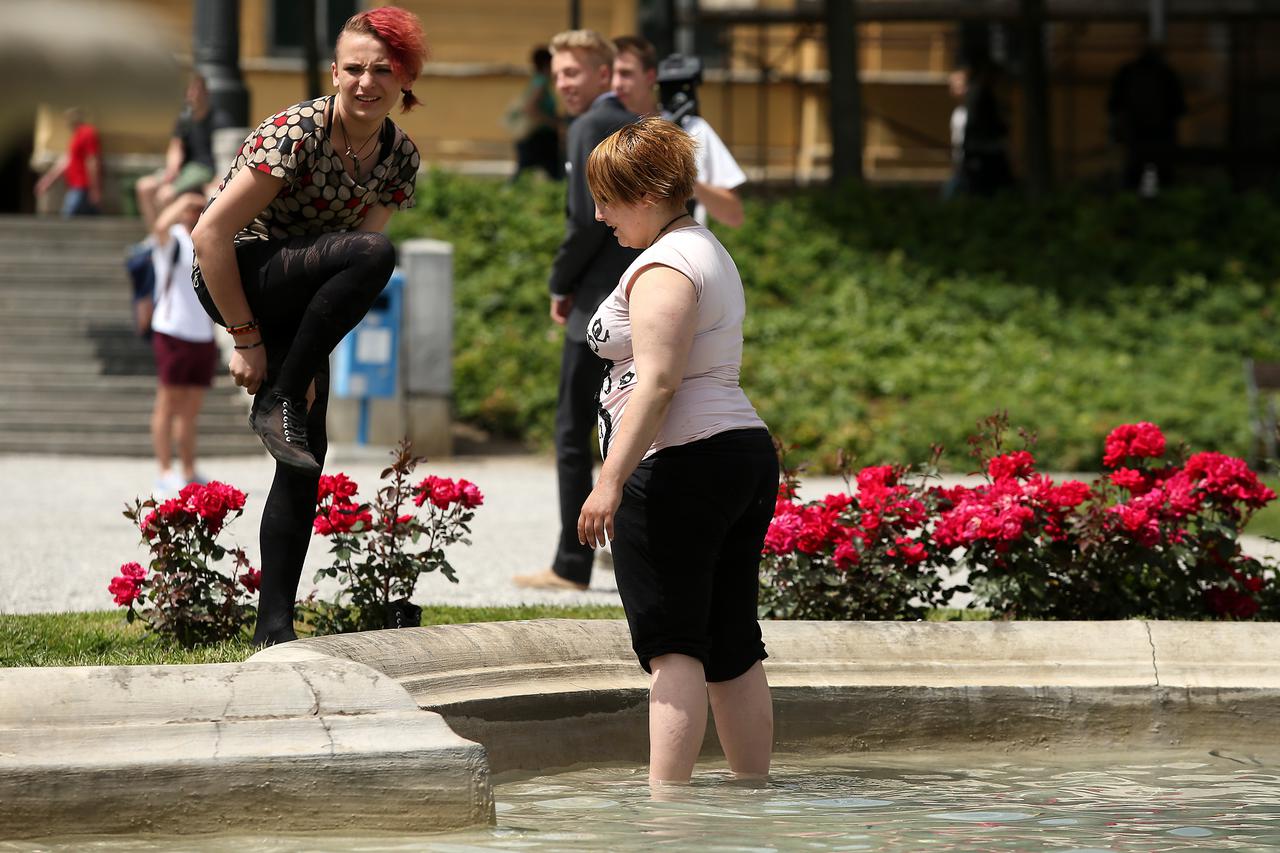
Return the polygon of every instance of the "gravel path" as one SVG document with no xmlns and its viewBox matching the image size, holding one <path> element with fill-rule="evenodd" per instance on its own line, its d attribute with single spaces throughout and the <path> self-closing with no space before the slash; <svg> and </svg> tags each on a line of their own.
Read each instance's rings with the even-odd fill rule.
<svg viewBox="0 0 1280 853">
<path fill-rule="evenodd" d="M 100 610 L 113 607 L 106 587 L 124 561 L 145 561 L 147 554 L 130 522 L 121 515 L 125 502 L 150 493 L 156 477 L 152 461 L 140 459 L 22 455 L 0 455 L 0 483 L 16 500 L 0 518 L 0 614 Z M 472 546 L 456 545 L 450 556 L 460 578 L 456 585 L 433 573 L 420 579 L 415 602 L 460 605 L 512 605 L 526 603 L 564 603 L 618 604 L 616 586 L 607 562 L 593 575 L 592 588 L 584 593 L 525 591 L 512 585 L 512 575 L 548 567 L 558 534 L 554 462 L 548 455 L 456 457 L 426 464 L 415 473 L 467 478 L 478 485 L 486 497 L 473 522 Z M 244 489 L 250 495 L 244 515 L 229 526 L 223 540 L 242 545 L 258 565 L 257 529 L 273 470 L 265 454 L 261 457 L 209 458 L 201 461 L 201 473 Z M 368 495 L 390 458 L 384 450 L 334 448 L 326 465 L 327 473 L 346 472 Z M 327 562 L 327 550 L 318 536 L 313 542 L 303 573 L 300 596 L 317 586 L 312 581 L 316 569 Z M 814 478 L 814 489 L 837 486 L 833 478 Z"/>
</svg>

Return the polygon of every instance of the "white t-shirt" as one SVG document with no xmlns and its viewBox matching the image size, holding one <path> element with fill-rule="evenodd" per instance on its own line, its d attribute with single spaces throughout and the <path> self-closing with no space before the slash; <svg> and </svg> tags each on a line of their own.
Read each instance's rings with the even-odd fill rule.
<svg viewBox="0 0 1280 853">
<path fill-rule="evenodd" d="M 967 108 L 961 105 L 954 108 L 950 117 L 950 133 L 953 162 L 960 163 L 963 159 L 965 131 L 967 123 Z"/>
<path fill-rule="evenodd" d="M 697 146 L 696 154 L 697 180 L 711 186 L 726 189 L 734 189 L 746 182 L 746 176 L 724 143 L 709 123 L 699 116 L 688 116 L 684 121 L 683 128 L 693 139 Z M 696 204 L 693 215 L 697 221 L 705 225 L 707 221 L 707 213 L 704 205 Z"/>
<path fill-rule="evenodd" d="M 191 342 L 201 343 L 214 340 L 213 323 L 201 304 L 192 285 L 189 272 L 193 266 L 194 247 L 189 233 L 183 225 L 175 224 L 170 229 L 168 242 L 152 248 L 152 261 L 155 273 L 155 304 L 151 325 L 153 331 Z M 178 255 L 175 263 L 173 251 L 175 239 L 178 246 Z"/>
<path fill-rule="evenodd" d="M 587 326 L 587 344 L 609 365 L 599 393 L 599 433 L 602 452 L 606 456 L 637 380 L 629 308 L 628 286 L 643 268 L 656 264 L 671 267 L 692 280 L 697 301 L 696 329 L 682 381 L 646 457 L 664 448 L 690 443 L 730 430 L 765 426 L 739 384 L 743 340 L 741 327 L 745 314 L 745 295 L 735 263 L 713 234 L 702 225 L 674 230 L 645 251 L 631 264 L 612 293 L 604 300 Z"/>
</svg>

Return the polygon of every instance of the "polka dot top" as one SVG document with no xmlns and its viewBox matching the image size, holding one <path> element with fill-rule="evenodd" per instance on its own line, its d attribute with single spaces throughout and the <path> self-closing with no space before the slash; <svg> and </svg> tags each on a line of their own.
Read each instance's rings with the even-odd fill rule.
<svg viewBox="0 0 1280 853">
<path fill-rule="evenodd" d="M 264 120 L 245 140 L 231 168 L 211 198 L 210 205 L 242 168 L 252 168 L 285 180 L 285 184 L 269 205 L 234 238 L 236 246 L 255 240 L 282 239 L 328 232 L 355 230 L 362 222 L 368 209 L 376 203 L 395 209 L 406 209 L 415 205 L 415 182 L 421 159 L 415 145 L 389 118 L 385 120 L 380 137 L 380 159 L 362 183 L 356 183 L 347 172 L 331 140 L 328 125 L 332 118 L 334 97 L 330 96 L 300 103 Z"/>
</svg>

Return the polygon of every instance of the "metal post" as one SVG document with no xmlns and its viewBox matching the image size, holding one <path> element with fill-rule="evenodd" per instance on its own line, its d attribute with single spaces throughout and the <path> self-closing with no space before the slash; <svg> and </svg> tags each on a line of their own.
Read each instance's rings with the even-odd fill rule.
<svg viewBox="0 0 1280 853">
<path fill-rule="evenodd" d="M 834 186 L 850 180 L 861 180 L 863 151 L 858 54 L 858 32 L 855 13 L 855 0 L 826 0 L 825 8 L 827 55 L 830 80 L 828 89 L 831 136 L 831 181 Z"/>
<path fill-rule="evenodd" d="M 1153 45 L 1162 45 L 1167 39 L 1167 15 L 1166 0 L 1150 0 L 1149 7 L 1149 25 L 1148 42 Z"/>
<path fill-rule="evenodd" d="M 304 88 L 304 97 L 310 99 L 319 98 L 321 93 L 319 67 L 320 45 L 320 33 L 317 21 L 316 4 L 308 1 L 301 4 L 302 9 L 301 16 L 303 34 Z"/>
<path fill-rule="evenodd" d="M 248 93 L 241 76 L 239 64 L 239 39 L 240 7 L 239 0 L 196 0 L 194 14 L 193 49 L 196 70 L 205 78 L 210 97 L 214 128 L 248 126 Z"/>
<path fill-rule="evenodd" d="M 580 29 L 582 25 L 581 20 L 581 0 L 570 0 L 569 7 L 569 29 L 574 30 Z"/>
<path fill-rule="evenodd" d="M 1021 22 L 1024 64 L 1023 71 L 1023 110 L 1025 137 L 1025 153 L 1028 189 L 1033 196 L 1042 194 L 1050 188 L 1051 180 L 1049 88 L 1045 51 L 1045 0 L 1021 0 Z"/>
<path fill-rule="evenodd" d="M 675 0 L 675 19 L 674 42 L 675 52 L 688 56 L 695 56 L 697 52 L 695 34 L 697 15 L 697 0 Z"/>
</svg>

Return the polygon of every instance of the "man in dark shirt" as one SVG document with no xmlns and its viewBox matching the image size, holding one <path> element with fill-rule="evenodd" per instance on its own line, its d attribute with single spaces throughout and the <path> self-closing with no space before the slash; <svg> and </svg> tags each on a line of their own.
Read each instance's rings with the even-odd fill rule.
<svg viewBox="0 0 1280 853">
<path fill-rule="evenodd" d="M 584 590 L 589 586 L 594 550 L 578 543 L 577 522 L 581 507 L 591 491 L 593 460 L 591 436 L 597 413 L 597 396 L 605 364 L 591 351 L 586 341 L 586 324 L 605 297 L 615 288 L 623 272 L 640 253 L 620 246 L 605 223 L 595 221 L 595 205 L 586 182 L 586 161 L 591 151 L 613 132 L 636 119 L 611 92 L 612 66 L 615 54 L 612 44 L 593 31 L 576 30 L 559 33 L 551 42 L 553 81 L 564 106 L 574 118 L 567 136 L 567 202 L 565 235 L 555 257 L 549 281 L 552 319 L 565 327 L 555 431 L 560 510 L 562 526 L 557 550 L 550 569 L 514 577 L 516 585 L 528 588 Z"/>
<path fill-rule="evenodd" d="M 149 228 L 154 222 L 159 212 L 184 192 L 202 191 L 214 176 L 212 145 L 212 115 L 206 83 L 201 75 L 193 74 L 188 84 L 184 109 L 177 121 L 166 152 L 164 168 L 156 173 L 144 176 L 137 181 L 135 192 L 140 212 Z"/>
</svg>

